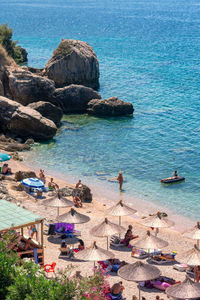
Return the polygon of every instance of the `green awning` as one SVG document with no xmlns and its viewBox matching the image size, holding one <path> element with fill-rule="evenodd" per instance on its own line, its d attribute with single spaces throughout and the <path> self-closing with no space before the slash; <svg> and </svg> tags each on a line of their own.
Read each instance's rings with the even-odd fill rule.
<svg viewBox="0 0 200 300">
<path fill-rule="evenodd" d="M 5 200 L 0 200 L 0 231 L 12 228 L 21 228 L 30 225 L 31 223 L 34 224 L 41 223 L 44 218 L 27 210 L 20 207 L 15 204 L 12 203 Z"/>
</svg>

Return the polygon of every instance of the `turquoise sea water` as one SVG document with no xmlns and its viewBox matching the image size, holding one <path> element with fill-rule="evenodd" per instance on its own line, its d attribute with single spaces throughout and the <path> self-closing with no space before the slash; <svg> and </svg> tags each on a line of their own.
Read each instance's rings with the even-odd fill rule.
<svg viewBox="0 0 200 300">
<path fill-rule="evenodd" d="M 193 218 L 199 218 L 200 208 L 200 101 L 200 2 L 196 0 L 159 1 L 111 0 L 71 0 L 0 0 L 0 23 L 7 23 L 14 29 L 14 37 L 29 53 L 29 65 L 36 67 L 43 67 L 62 38 L 82 39 L 92 45 L 98 57 L 100 65 L 100 92 L 103 98 L 113 96 L 132 102 L 135 109 L 134 118 L 104 119 L 78 115 L 64 117 L 63 126 L 55 137 L 50 143 L 35 147 L 33 152 L 26 157 L 34 162 L 35 166 L 44 166 L 49 171 L 67 176 L 74 182 L 80 178 L 85 182 L 98 186 L 103 195 L 112 190 L 112 197 L 119 198 L 118 185 L 107 181 L 108 178 L 116 176 L 119 170 L 122 170 L 127 181 L 124 186 L 123 198 L 136 196 L 148 201 L 171 208 L 175 212 Z M 160 179 L 170 176 L 175 169 L 187 179 L 184 183 L 167 186 L 160 185 Z M 106 176 L 96 176 L 96 172 L 105 172 Z"/>
</svg>

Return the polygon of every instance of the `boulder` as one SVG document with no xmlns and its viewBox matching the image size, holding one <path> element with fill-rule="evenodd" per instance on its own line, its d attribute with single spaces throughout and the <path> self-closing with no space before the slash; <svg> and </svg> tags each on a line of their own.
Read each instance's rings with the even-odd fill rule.
<svg viewBox="0 0 200 300">
<path fill-rule="evenodd" d="M 6 133 L 9 132 L 17 136 L 25 138 L 32 138 L 36 140 L 48 140 L 52 138 L 56 133 L 57 128 L 53 121 L 47 119 L 43 117 L 40 113 L 33 109 L 24 106 L 16 102 L 4 97 L 0 96 L 0 132 Z M 14 151 L 16 150 L 11 150 Z"/>
<path fill-rule="evenodd" d="M 44 69 L 44 73 L 48 78 L 53 80 L 57 87 L 62 87 L 66 85 L 75 84 L 79 84 L 91 87 L 97 89 L 99 86 L 99 65 L 97 57 L 91 46 L 85 42 L 77 40 L 67 39 L 63 39 L 56 50 L 55 50 L 51 59 L 47 63 Z"/>
<path fill-rule="evenodd" d="M 92 202 L 92 196 L 91 191 L 89 187 L 85 185 L 84 185 L 80 188 L 74 189 L 72 195 L 73 197 L 76 193 L 77 194 L 79 198 L 80 198 L 82 202 L 90 202 L 88 203 Z"/>
<path fill-rule="evenodd" d="M 100 116 L 114 116 L 112 117 L 118 116 L 129 115 L 133 114 L 134 110 L 133 106 L 131 103 L 122 101 L 116 97 L 112 97 L 112 98 L 102 100 L 96 99 L 91 100 L 88 104 L 87 112 L 90 114 Z"/>
<path fill-rule="evenodd" d="M 15 173 L 15 179 L 16 181 L 20 181 L 26 178 L 35 178 L 36 176 L 35 172 L 31 171 L 26 171 L 28 172 L 23 171 L 19 171 Z"/>
<path fill-rule="evenodd" d="M 62 88 L 56 89 L 53 96 L 53 103 L 60 106 L 62 109 L 64 113 L 85 113 L 87 110 L 87 106 L 88 102 L 92 99 L 101 99 L 101 95 L 91 88 L 86 87 L 81 85 L 69 85 L 69 86 Z"/>
<path fill-rule="evenodd" d="M 76 193 L 82 201 L 83 202 L 92 202 L 92 196 L 91 191 L 89 187 L 85 185 L 84 185 L 80 188 L 72 188 L 67 186 L 58 190 L 61 195 L 65 197 L 74 196 Z"/>
<path fill-rule="evenodd" d="M 58 107 L 49 102 L 46 102 L 40 101 L 38 102 L 32 103 L 27 106 L 31 108 L 32 108 L 39 112 L 42 116 L 48 119 L 53 121 L 56 125 L 58 127 L 60 126 L 60 122 L 63 115 L 63 113 L 60 107 Z"/>
<path fill-rule="evenodd" d="M 48 100 L 51 96 L 55 89 L 54 83 L 53 81 L 48 79 L 48 78 L 37 75 L 30 72 L 27 67 L 20 68 L 20 67 L 15 68 L 13 67 L 7 67 L 7 75 L 8 79 L 9 91 L 12 96 L 12 99 L 24 105 L 28 105 L 29 103 Z"/>
</svg>

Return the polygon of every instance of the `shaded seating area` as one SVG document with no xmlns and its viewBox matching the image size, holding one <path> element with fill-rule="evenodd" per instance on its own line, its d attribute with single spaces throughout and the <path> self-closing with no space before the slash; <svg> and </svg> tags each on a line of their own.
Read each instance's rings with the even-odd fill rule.
<svg viewBox="0 0 200 300">
<path fill-rule="evenodd" d="M 126 246 L 126 242 L 124 238 L 120 238 L 119 236 L 112 235 L 114 236 L 111 236 L 110 241 L 110 246 L 113 247 L 122 247 Z M 139 237 L 140 236 L 136 235 L 132 238 L 135 239 Z M 134 246 L 129 245 L 128 247 L 132 248 Z"/>
<path fill-rule="evenodd" d="M 160 291 L 164 291 L 169 287 L 180 282 L 177 282 L 172 278 L 165 276 L 159 276 L 159 277 L 153 280 L 150 280 L 143 282 L 140 283 L 140 287 L 150 289 L 155 289 L 153 288 L 160 290 Z"/>
<path fill-rule="evenodd" d="M 66 223 L 62 222 L 59 222 L 61 223 L 53 223 L 48 225 L 48 235 L 65 235 L 65 238 L 70 237 L 68 238 L 72 238 L 76 236 L 80 236 L 82 232 L 75 230 L 75 224 Z"/>
<path fill-rule="evenodd" d="M 28 257 L 32 259 L 37 263 L 43 266 L 44 262 L 43 237 L 43 218 L 31 212 L 5 200 L 1 200 L 0 213 L 0 234 L 7 231 L 11 230 L 15 230 L 18 237 L 16 241 L 11 245 L 12 249 L 16 251 L 21 258 Z M 24 228 L 36 224 L 40 225 L 40 241 L 39 243 L 33 240 L 29 237 L 24 237 Z M 18 228 L 21 232 L 17 232 Z"/>
</svg>

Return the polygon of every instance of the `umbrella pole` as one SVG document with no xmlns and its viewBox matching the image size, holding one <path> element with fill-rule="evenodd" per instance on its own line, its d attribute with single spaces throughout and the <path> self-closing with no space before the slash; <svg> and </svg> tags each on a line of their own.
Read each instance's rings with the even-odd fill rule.
<svg viewBox="0 0 200 300">
<path fill-rule="evenodd" d="M 107 251 L 108 249 L 108 235 L 107 237 Z"/>
<path fill-rule="evenodd" d="M 139 294 L 139 300 L 141 299 L 141 295 L 140 284 L 138 284 Z"/>
<path fill-rule="evenodd" d="M 59 207 L 57 207 L 57 218 L 59 215 Z"/>
<path fill-rule="evenodd" d="M 199 238 L 197 241 L 197 246 L 199 250 L 200 248 L 199 245 L 200 247 L 199 242 Z"/>
<path fill-rule="evenodd" d="M 119 216 L 119 226 L 121 226 L 121 216 Z M 119 237 L 120 239 L 121 235 L 119 232 Z"/>
</svg>

